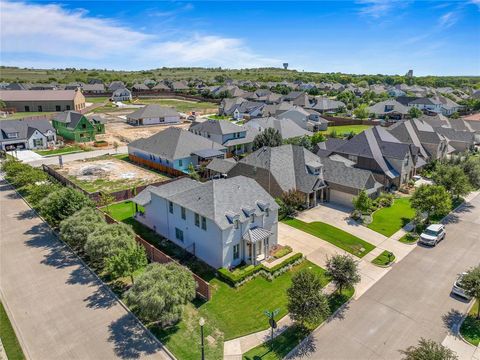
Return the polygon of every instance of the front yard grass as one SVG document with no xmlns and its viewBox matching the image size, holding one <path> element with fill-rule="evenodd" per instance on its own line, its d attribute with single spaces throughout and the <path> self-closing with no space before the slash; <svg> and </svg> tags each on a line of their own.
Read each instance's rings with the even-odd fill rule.
<svg viewBox="0 0 480 360">
<path fill-rule="evenodd" d="M 341 136 L 347 134 L 349 134 L 353 132 L 354 134 L 358 134 L 371 127 L 372 126 L 366 125 L 343 125 L 339 126 L 332 126 L 328 127 L 328 129 L 323 131 L 319 131 L 323 134 L 326 135 L 330 134 L 335 131 L 336 134 Z"/>
<path fill-rule="evenodd" d="M 306 337 L 325 320 L 323 320 L 311 327 L 303 328 L 296 324 L 287 329 L 273 340 L 273 344 L 269 341 L 252 349 L 243 355 L 243 360 L 280 360 L 287 356 L 289 352 L 293 350 Z M 330 311 L 330 315 L 334 313 L 341 306 L 353 296 L 354 290 L 352 288 L 345 290 L 342 294 L 334 293 L 329 296 Z"/>
<path fill-rule="evenodd" d="M 407 233 L 398 240 L 401 242 L 407 244 L 411 244 L 416 243 L 418 239 L 418 235 L 414 233 L 410 232 Z"/>
<path fill-rule="evenodd" d="M 374 212 L 372 216 L 372 222 L 367 227 L 388 237 L 389 237 L 411 221 L 415 215 L 415 211 L 410 207 L 410 198 L 408 197 L 395 198 L 393 205 L 389 207 L 384 207 Z"/>
<path fill-rule="evenodd" d="M 479 302 L 477 300 L 474 305 L 471 309 L 469 313 L 461 325 L 460 332 L 464 339 L 473 345 L 477 347 L 480 343 L 480 319 L 476 318 L 478 311 L 479 306 Z"/>
<path fill-rule="evenodd" d="M 375 248 L 375 246 L 347 232 L 328 224 L 321 222 L 306 223 L 298 219 L 286 219 L 282 221 L 288 225 L 296 228 L 326 241 L 360 258 L 361 258 Z"/>
<path fill-rule="evenodd" d="M 392 263 L 395 259 L 395 255 L 394 254 L 390 252 L 385 250 L 378 256 L 374 259 L 372 261 L 373 264 L 381 266 L 387 266 Z"/>
<path fill-rule="evenodd" d="M 25 359 L 25 357 L 19 343 L 15 333 L 8 317 L 2 303 L 0 303 L 0 338 L 6 353 L 8 360 L 21 360 Z"/>
<path fill-rule="evenodd" d="M 66 146 L 62 148 L 53 149 L 49 150 L 36 150 L 35 152 L 40 155 L 45 156 L 53 156 L 62 154 L 77 153 L 75 152 L 90 151 L 77 145 L 72 145 L 70 146 Z"/>
</svg>

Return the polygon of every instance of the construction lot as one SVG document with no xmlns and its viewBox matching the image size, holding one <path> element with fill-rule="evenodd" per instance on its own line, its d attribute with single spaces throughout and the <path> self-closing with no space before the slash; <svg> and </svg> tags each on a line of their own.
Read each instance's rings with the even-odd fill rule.
<svg viewBox="0 0 480 360">
<path fill-rule="evenodd" d="M 108 193 L 164 181 L 169 179 L 168 175 L 163 175 L 159 173 L 151 171 L 113 156 L 103 156 L 101 157 L 71 162 L 64 164 L 62 168 L 58 166 L 54 167 L 56 171 L 80 187 L 88 192 L 94 192 L 98 191 Z"/>
</svg>

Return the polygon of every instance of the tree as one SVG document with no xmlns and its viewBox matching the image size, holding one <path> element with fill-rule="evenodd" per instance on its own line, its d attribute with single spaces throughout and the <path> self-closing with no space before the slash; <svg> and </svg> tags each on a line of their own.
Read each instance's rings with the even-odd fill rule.
<svg viewBox="0 0 480 360">
<path fill-rule="evenodd" d="M 458 197 L 462 195 L 466 195 L 470 191 L 471 187 L 469 179 L 461 167 L 456 165 L 441 164 L 437 166 L 436 170 L 433 174 L 432 178 L 435 183 L 442 186 L 453 196 Z"/>
<path fill-rule="evenodd" d="M 366 119 L 368 118 L 370 113 L 367 104 L 361 104 L 353 111 L 353 115 L 354 114 L 356 118 L 362 119 Z"/>
<path fill-rule="evenodd" d="M 106 259 L 116 255 L 126 248 L 133 247 L 136 243 L 135 238 L 135 234 L 129 225 L 119 223 L 117 224 L 113 224 L 100 227 L 88 235 L 84 248 L 85 252 L 93 264 L 101 268 L 105 266 Z"/>
<path fill-rule="evenodd" d="M 408 112 L 409 116 L 413 119 L 421 117 L 423 114 L 423 112 L 419 109 L 415 107 L 411 107 Z"/>
<path fill-rule="evenodd" d="M 297 191 L 293 190 L 289 190 L 288 192 L 284 192 L 281 197 L 276 199 L 276 200 L 280 207 L 279 212 L 281 218 L 290 217 L 290 218 L 295 216 L 298 210 L 302 209 L 305 203 L 305 199 L 303 194 Z"/>
<path fill-rule="evenodd" d="M 411 346 L 404 350 L 399 351 L 404 355 L 403 360 L 457 360 L 458 358 L 456 354 L 450 349 L 434 341 L 421 338 L 417 346 Z"/>
<path fill-rule="evenodd" d="M 311 136 L 310 140 L 313 146 L 317 145 L 318 143 L 326 141 L 326 139 L 325 135 L 321 132 L 316 132 Z"/>
<path fill-rule="evenodd" d="M 326 271 L 325 275 L 331 278 L 337 289 L 340 294 L 345 287 L 351 287 L 360 282 L 361 278 L 358 271 L 358 267 L 357 263 L 351 256 L 347 255 L 335 255 L 328 259 L 326 266 Z"/>
<path fill-rule="evenodd" d="M 465 275 L 462 276 L 460 283 L 461 287 L 465 290 L 465 293 L 476 300 L 476 301 L 480 302 L 480 265 L 477 266 L 467 271 Z M 480 305 L 477 312 L 477 319 L 480 319 Z"/>
<path fill-rule="evenodd" d="M 477 189 L 480 188 L 480 157 L 476 156 L 469 156 L 461 165 L 462 168 L 469 180 L 469 181 L 473 188 Z"/>
<path fill-rule="evenodd" d="M 410 201 L 411 203 L 411 207 L 419 213 L 426 213 L 429 220 L 431 216 L 442 216 L 447 214 L 450 212 L 452 205 L 451 197 L 442 185 L 422 185 L 416 189 Z"/>
<path fill-rule="evenodd" d="M 32 207 L 36 208 L 42 199 L 46 198 L 49 194 L 62 188 L 59 184 L 48 181 L 45 181 L 39 184 L 30 184 L 24 187 L 27 194 L 26 196 L 28 201 L 32 206 Z"/>
<path fill-rule="evenodd" d="M 322 282 L 319 275 L 309 270 L 305 269 L 293 274 L 291 287 L 287 289 L 287 294 L 288 302 L 287 307 L 291 318 L 295 321 L 300 322 L 303 326 L 305 323 L 310 324 L 317 324 L 323 319 L 328 316 L 330 310 L 327 297 L 322 293 Z"/>
<path fill-rule="evenodd" d="M 253 143 L 253 149 L 255 150 L 259 149 L 263 147 L 276 147 L 282 145 L 282 138 L 278 130 L 273 128 L 267 128 L 261 133 L 255 136 Z"/>
<path fill-rule="evenodd" d="M 200 180 L 200 176 L 196 170 L 195 169 L 194 165 L 191 162 L 188 167 L 188 172 L 191 179 L 199 181 Z"/>
<path fill-rule="evenodd" d="M 107 226 L 104 219 L 94 208 L 87 207 L 78 211 L 60 223 L 60 232 L 61 238 L 73 248 L 77 250 L 83 251 L 88 235 L 103 226 Z"/>
<path fill-rule="evenodd" d="M 353 202 L 354 209 L 359 211 L 363 214 L 368 213 L 372 205 L 372 200 L 367 194 L 365 190 L 362 190 L 357 197 L 354 197 Z"/>
<path fill-rule="evenodd" d="M 196 284 L 191 273 L 184 267 L 175 263 L 162 264 L 156 263 L 151 263 L 146 268 L 145 272 L 139 276 L 134 284 L 125 294 L 125 301 L 141 318 L 149 321 L 160 322 L 163 326 L 177 322 L 181 317 L 184 305 L 195 297 Z"/>
<path fill-rule="evenodd" d="M 136 244 L 133 246 L 122 249 L 117 253 L 106 259 L 105 263 L 105 267 L 107 271 L 113 278 L 117 278 L 126 276 L 130 276 L 133 285 L 134 282 L 134 277 L 133 276 L 134 272 L 146 266 L 148 262 L 147 256 L 144 247 L 140 245 Z"/>
<path fill-rule="evenodd" d="M 67 218 L 79 210 L 85 207 L 95 207 L 94 203 L 84 194 L 77 190 L 68 187 L 64 187 L 50 194 L 39 203 L 39 209 L 40 213 L 51 225 L 56 226 L 63 220 Z"/>
</svg>

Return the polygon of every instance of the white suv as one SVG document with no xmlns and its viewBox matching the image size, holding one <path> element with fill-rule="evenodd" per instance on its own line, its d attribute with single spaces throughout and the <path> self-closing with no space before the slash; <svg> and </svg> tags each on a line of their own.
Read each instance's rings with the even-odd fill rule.
<svg viewBox="0 0 480 360">
<path fill-rule="evenodd" d="M 432 224 L 425 229 L 420 236 L 419 242 L 426 245 L 435 246 L 437 245 L 437 243 L 444 239 L 446 234 L 445 230 L 445 226 L 442 224 Z"/>
<path fill-rule="evenodd" d="M 463 298 L 468 299 L 466 300 L 471 300 L 471 298 L 466 294 L 464 289 L 461 286 L 461 281 L 463 277 L 466 273 L 461 273 L 455 282 L 452 288 L 452 293 Z"/>
</svg>

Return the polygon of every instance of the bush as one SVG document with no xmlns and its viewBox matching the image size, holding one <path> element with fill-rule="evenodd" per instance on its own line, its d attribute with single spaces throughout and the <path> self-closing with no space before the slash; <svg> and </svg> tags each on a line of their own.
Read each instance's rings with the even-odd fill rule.
<svg viewBox="0 0 480 360">
<path fill-rule="evenodd" d="M 46 181 L 39 184 L 31 184 L 24 187 L 23 189 L 26 193 L 25 195 L 27 200 L 33 208 L 37 208 L 40 202 L 50 194 L 63 188 L 58 183 L 54 183 L 49 181 Z"/>
<path fill-rule="evenodd" d="M 394 199 L 394 195 L 389 193 L 383 192 L 377 197 L 376 201 L 380 207 L 389 207 L 393 205 Z"/>
<path fill-rule="evenodd" d="M 271 268 L 266 267 L 262 264 L 254 266 L 248 266 L 244 271 L 238 272 L 234 272 L 227 270 L 229 269 L 222 268 L 217 271 L 219 278 L 233 287 L 237 287 L 256 276 L 260 275 L 264 276 L 267 280 L 271 280 L 292 267 L 293 265 L 303 261 L 303 254 L 298 253 Z"/>
<path fill-rule="evenodd" d="M 276 260 L 277 259 L 281 258 L 285 256 L 293 251 L 291 247 L 287 245 L 279 249 L 273 253 L 273 256 Z"/>
<path fill-rule="evenodd" d="M 83 251 L 88 235 L 96 231 L 99 227 L 106 226 L 106 222 L 99 212 L 91 208 L 83 208 L 64 220 L 60 224 L 60 234 L 62 239 L 74 249 Z"/>
</svg>

